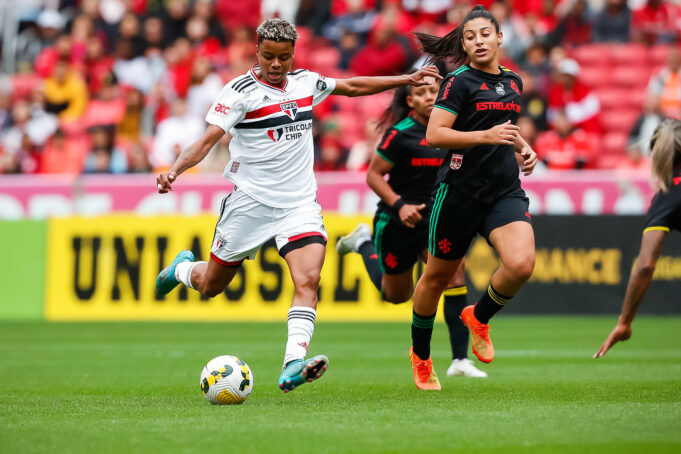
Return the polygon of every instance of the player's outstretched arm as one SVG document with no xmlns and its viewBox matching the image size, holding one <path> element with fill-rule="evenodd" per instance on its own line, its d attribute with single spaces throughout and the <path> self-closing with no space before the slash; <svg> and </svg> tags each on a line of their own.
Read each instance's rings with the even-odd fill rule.
<svg viewBox="0 0 681 454">
<path fill-rule="evenodd" d="M 345 79 L 336 79 L 336 87 L 331 94 L 353 97 L 371 95 L 404 85 L 420 86 L 429 85 L 431 82 L 430 77 L 441 80 L 438 69 L 434 66 L 427 66 L 411 74 L 396 76 L 356 77 Z"/>
<path fill-rule="evenodd" d="M 667 232 L 660 230 L 652 230 L 644 233 L 639 255 L 630 277 L 618 322 L 598 351 L 594 354 L 594 358 L 601 358 L 616 342 L 629 340 L 632 332 L 631 325 L 638 309 L 652 280 L 655 264 L 661 252 L 662 243 Z"/>
<path fill-rule="evenodd" d="M 158 192 L 162 194 L 166 193 L 172 190 L 172 184 L 181 173 L 201 162 L 217 142 L 221 139 L 225 132 L 221 127 L 209 124 L 202 137 L 192 144 L 178 156 L 175 162 L 168 171 L 160 174 L 157 178 L 157 184 Z"/>
</svg>

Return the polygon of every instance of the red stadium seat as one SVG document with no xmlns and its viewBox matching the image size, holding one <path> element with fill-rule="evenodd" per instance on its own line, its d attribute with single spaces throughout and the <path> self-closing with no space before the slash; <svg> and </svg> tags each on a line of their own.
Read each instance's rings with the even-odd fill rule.
<svg viewBox="0 0 681 454">
<path fill-rule="evenodd" d="M 337 66 L 340 59 L 340 53 L 335 47 L 322 47 L 311 52 L 309 56 L 308 63 L 312 70 L 323 73 L 327 73 L 331 70 L 334 70 Z"/>
<path fill-rule="evenodd" d="M 592 88 L 607 87 L 611 86 L 610 79 L 611 69 L 607 67 L 595 66 L 597 67 L 583 67 L 580 72 L 578 77 L 583 83 Z"/>
<path fill-rule="evenodd" d="M 644 87 L 643 89 L 631 90 L 625 98 L 625 101 L 629 107 L 635 109 L 642 110 L 646 100 L 647 96 L 647 91 Z"/>
<path fill-rule="evenodd" d="M 663 45 L 656 45 L 650 49 L 648 54 L 650 63 L 653 67 L 664 66 L 671 46 Z"/>
<path fill-rule="evenodd" d="M 636 120 L 640 114 L 640 110 L 626 109 L 605 111 L 601 113 L 600 118 L 602 127 L 606 133 L 615 132 L 626 133 L 628 134 Z"/>
<path fill-rule="evenodd" d="M 12 91 L 11 96 L 13 100 L 23 99 L 28 97 L 43 84 L 43 79 L 35 75 L 30 74 L 28 75 L 15 75 L 12 79 Z"/>
<path fill-rule="evenodd" d="M 611 45 L 603 44 L 591 44 L 589 45 L 585 45 L 578 47 L 572 52 L 571 56 L 583 67 L 607 66 L 609 64 L 610 50 Z"/>
<path fill-rule="evenodd" d="M 610 56 L 611 61 L 613 64 L 618 66 L 623 65 L 633 65 L 646 63 L 648 60 L 648 50 L 644 45 L 635 43 L 631 43 L 627 44 L 620 44 L 612 46 Z"/>
<path fill-rule="evenodd" d="M 635 66 L 620 65 L 611 71 L 611 85 L 618 87 L 622 87 L 641 88 L 647 86 L 650 76 L 650 69 L 649 65 Z"/>
<path fill-rule="evenodd" d="M 604 87 L 594 91 L 599 100 L 603 111 L 614 109 L 621 108 L 626 101 L 625 101 L 630 92 L 628 89 Z"/>
</svg>

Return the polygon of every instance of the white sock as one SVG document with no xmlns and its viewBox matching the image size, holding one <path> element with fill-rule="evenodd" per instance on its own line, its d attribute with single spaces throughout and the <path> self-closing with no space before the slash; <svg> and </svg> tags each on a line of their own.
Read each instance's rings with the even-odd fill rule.
<svg viewBox="0 0 681 454">
<path fill-rule="evenodd" d="M 316 310 L 310 307 L 296 306 L 290 308 L 288 314 L 288 338 L 284 362 L 285 365 L 292 361 L 305 358 L 312 335 L 314 331 L 314 324 L 316 317 Z"/>
<path fill-rule="evenodd" d="M 188 287 L 193 289 L 194 288 L 191 282 L 191 275 L 194 267 L 200 263 L 208 263 L 206 262 L 192 262 L 186 261 L 178 264 L 175 269 L 175 278 L 182 283 Z"/>
</svg>

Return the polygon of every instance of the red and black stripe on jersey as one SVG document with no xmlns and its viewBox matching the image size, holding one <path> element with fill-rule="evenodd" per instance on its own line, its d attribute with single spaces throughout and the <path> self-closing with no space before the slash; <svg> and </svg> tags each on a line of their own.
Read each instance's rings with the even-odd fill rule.
<svg viewBox="0 0 681 454">
<path fill-rule="evenodd" d="M 299 99 L 284 101 L 261 107 L 253 111 L 246 113 L 243 120 L 233 127 L 237 129 L 254 129 L 271 128 L 296 122 L 312 120 L 312 112 L 313 96 Z M 310 109 L 301 111 L 301 109 L 310 107 Z M 281 115 L 273 116 L 278 113 Z"/>
<path fill-rule="evenodd" d="M 522 89 L 522 81 L 518 75 L 501 66 L 498 74 L 492 74 L 478 70 L 467 65 L 463 66 L 444 77 L 435 106 L 453 113 L 457 116 L 452 128 L 463 132 L 486 130 L 510 120 L 515 125 L 520 114 L 520 101 Z M 447 170 L 444 180 L 460 193 L 483 203 L 491 203 L 520 187 L 518 166 L 513 145 L 480 145 L 473 147 L 451 150 L 446 160 Z"/>
<path fill-rule="evenodd" d="M 377 153 L 384 159 L 394 165 L 389 173 L 388 183 L 396 194 L 400 195 L 406 203 L 420 204 L 422 203 L 431 204 L 431 193 L 436 181 L 438 170 L 447 154 L 447 150 L 430 148 L 425 141 L 426 127 L 411 117 L 407 117 L 387 130 L 377 149 Z"/>
</svg>

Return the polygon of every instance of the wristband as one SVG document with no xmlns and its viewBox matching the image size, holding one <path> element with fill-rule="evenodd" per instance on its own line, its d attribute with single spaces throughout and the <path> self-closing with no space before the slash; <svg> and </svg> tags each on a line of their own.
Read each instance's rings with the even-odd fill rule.
<svg viewBox="0 0 681 454">
<path fill-rule="evenodd" d="M 405 203 L 401 197 L 400 198 L 396 200 L 392 206 L 392 207 L 395 211 L 399 213 L 400 209 L 405 205 Z"/>
</svg>

